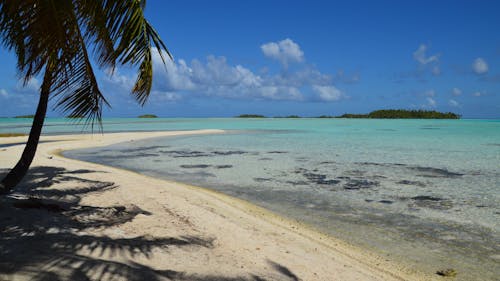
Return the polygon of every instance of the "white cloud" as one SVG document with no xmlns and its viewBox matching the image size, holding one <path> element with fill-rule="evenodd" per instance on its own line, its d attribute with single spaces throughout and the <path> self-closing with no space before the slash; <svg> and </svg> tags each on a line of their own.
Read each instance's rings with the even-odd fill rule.
<svg viewBox="0 0 500 281">
<path fill-rule="evenodd" d="M 344 94 L 333 85 L 334 76 L 322 73 L 313 66 L 302 64 L 300 68 L 289 71 L 280 71 L 272 74 L 269 70 L 256 73 L 241 65 L 231 65 L 226 58 L 222 56 L 217 57 L 212 55 L 203 60 L 194 59 L 190 62 L 180 59 L 176 61 L 167 61 L 165 67 L 156 49 L 153 49 L 153 73 L 154 77 L 151 98 L 152 102 L 174 102 L 195 97 L 215 97 L 231 99 L 260 100 L 320 101 L 332 102 L 343 98 Z M 129 93 L 136 78 L 116 72 L 113 76 L 104 78 L 111 91 Z M 296 60 L 304 56 L 301 50 L 300 55 L 295 56 Z M 287 55 L 287 63 L 293 56 Z M 286 54 L 295 53 L 290 51 L 282 52 Z"/>
<path fill-rule="evenodd" d="M 170 92 L 152 91 L 151 94 L 151 98 L 153 102 L 175 102 L 182 99 L 181 95 L 180 95 L 176 93 Z"/>
<path fill-rule="evenodd" d="M 304 98 L 302 94 L 298 88 L 292 87 L 280 86 L 282 87 L 274 86 L 264 86 L 257 91 L 262 98 L 264 98 L 274 100 L 303 100 Z"/>
<path fill-rule="evenodd" d="M 473 63 L 472 66 L 473 71 L 477 74 L 483 74 L 487 72 L 489 68 L 487 63 L 484 59 L 480 58 L 476 58 Z"/>
<path fill-rule="evenodd" d="M 462 94 L 462 90 L 460 89 L 455 87 L 455 88 L 452 89 L 452 95 L 455 96 L 460 96 Z"/>
<path fill-rule="evenodd" d="M 433 108 L 436 107 L 437 103 L 436 102 L 433 98 L 429 97 L 427 97 L 426 100 L 427 100 L 427 104 L 428 106 Z"/>
<path fill-rule="evenodd" d="M 289 62 L 300 62 L 304 60 L 304 54 L 299 45 L 288 38 L 278 42 L 271 42 L 261 45 L 261 49 L 264 55 L 267 57 L 280 61 L 285 68 L 287 67 Z"/>
<path fill-rule="evenodd" d="M 7 91 L 8 90 L 2 89 L 0 89 L 0 97 L 2 97 L 7 98 L 9 95 Z"/>
<path fill-rule="evenodd" d="M 437 55 L 428 56 L 426 55 L 427 47 L 425 44 L 421 44 L 419 47 L 413 54 L 414 59 L 422 65 L 426 65 L 430 63 L 437 62 L 439 61 L 439 55 L 435 54 Z"/>
<path fill-rule="evenodd" d="M 38 93 L 38 92 L 40 89 L 41 85 L 37 78 L 33 77 L 32 76 L 25 84 L 23 81 L 19 81 L 16 86 L 16 91 L 24 93 Z"/>
<path fill-rule="evenodd" d="M 330 102 L 333 101 L 337 101 L 344 97 L 344 95 L 340 90 L 333 86 L 323 86 L 313 85 L 312 88 L 318 95 L 321 100 Z"/>
<path fill-rule="evenodd" d="M 432 89 L 430 90 L 428 90 L 423 93 L 424 96 L 431 97 L 435 97 L 436 94 L 434 90 Z"/>
<path fill-rule="evenodd" d="M 413 57 L 418 63 L 418 68 L 415 72 L 411 72 L 410 75 L 419 78 L 428 71 L 435 76 L 439 76 L 441 73 L 441 69 L 439 64 L 439 60 L 440 54 L 429 55 L 428 57 L 427 53 L 428 47 L 424 44 L 420 44 L 419 48 L 413 52 Z"/>
<path fill-rule="evenodd" d="M 461 107 L 460 103 L 453 99 L 450 99 L 448 103 L 450 106 L 455 107 Z"/>
<path fill-rule="evenodd" d="M 473 96 L 478 97 L 482 96 L 482 93 L 478 91 L 477 91 L 473 93 Z"/>
</svg>

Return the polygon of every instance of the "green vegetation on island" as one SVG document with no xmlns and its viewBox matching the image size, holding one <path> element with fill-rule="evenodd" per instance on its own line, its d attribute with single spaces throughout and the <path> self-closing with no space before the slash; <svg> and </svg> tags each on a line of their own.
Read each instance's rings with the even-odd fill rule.
<svg viewBox="0 0 500 281">
<path fill-rule="evenodd" d="M 347 113 L 339 116 L 327 115 L 323 115 L 315 117 L 308 117 L 311 118 L 355 118 L 382 119 L 460 119 L 461 115 L 455 113 L 449 112 L 440 112 L 432 110 L 416 110 L 394 109 L 389 109 L 385 110 L 376 110 L 371 112 L 367 114 L 353 114 Z M 263 115 L 253 114 L 241 114 L 235 118 L 268 118 Z M 302 116 L 296 115 L 289 115 L 287 116 L 276 116 L 272 118 L 303 118 Z"/>
<path fill-rule="evenodd" d="M 158 118 L 158 116 L 153 114 L 144 114 L 146 115 L 141 115 L 137 117 L 139 118 Z"/>
<path fill-rule="evenodd" d="M 82 115 L 81 115 L 69 115 L 65 118 L 76 119 L 82 119 L 86 117 Z"/>
<path fill-rule="evenodd" d="M 267 118 L 263 115 L 253 114 L 243 114 L 236 116 L 236 118 Z"/>
<path fill-rule="evenodd" d="M 441 112 L 426 110 L 412 110 L 396 109 L 398 110 L 391 109 L 386 110 L 379 110 L 373 111 L 367 114 L 344 114 L 336 118 L 361 118 L 384 119 L 460 119 L 461 115 L 450 112 L 445 113 Z"/>
<path fill-rule="evenodd" d="M 34 115 L 21 115 L 20 116 L 16 116 L 13 118 L 34 118 Z"/>
<path fill-rule="evenodd" d="M 289 115 L 287 116 L 276 116 L 272 118 L 302 118 L 301 116 L 297 115 Z"/>
</svg>

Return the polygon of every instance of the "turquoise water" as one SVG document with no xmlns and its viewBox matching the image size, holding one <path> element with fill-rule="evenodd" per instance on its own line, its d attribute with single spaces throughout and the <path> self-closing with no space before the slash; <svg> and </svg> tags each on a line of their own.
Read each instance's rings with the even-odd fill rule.
<svg viewBox="0 0 500 281">
<path fill-rule="evenodd" d="M 65 152 L 66 156 L 134 170 L 157 177 L 179 181 L 214 189 L 247 200 L 283 215 L 309 224 L 321 230 L 360 246 L 372 249 L 388 259 L 406 263 L 413 267 L 432 273 L 439 269 L 452 267 L 458 271 L 458 280 L 497 280 L 500 273 L 500 120 L 371 120 L 349 119 L 109 119 L 104 122 L 105 131 L 177 130 L 211 128 L 229 130 L 226 134 L 153 139 L 101 148 Z M 57 120 L 49 120 L 45 133 L 69 132 L 76 130 Z M 0 132 L 21 132 L 24 127 L 0 120 Z"/>
</svg>

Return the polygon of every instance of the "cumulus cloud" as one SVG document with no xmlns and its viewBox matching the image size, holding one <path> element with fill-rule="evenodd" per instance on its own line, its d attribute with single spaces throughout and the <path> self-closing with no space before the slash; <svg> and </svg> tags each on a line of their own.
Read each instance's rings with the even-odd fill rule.
<svg viewBox="0 0 500 281">
<path fill-rule="evenodd" d="M 462 94 L 462 90 L 460 89 L 455 87 L 455 88 L 452 89 L 452 95 L 455 96 L 460 96 Z"/>
<path fill-rule="evenodd" d="M 432 97 L 428 97 L 426 98 L 427 102 L 427 106 L 434 108 L 435 108 L 437 104 L 435 100 L 436 99 L 430 98 Z"/>
<path fill-rule="evenodd" d="M 277 42 L 269 42 L 261 45 L 261 49 L 264 55 L 267 57 L 280 61 L 285 68 L 288 66 L 289 62 L 302 62 L 304 59 L 304 54 L 299 45 L 290 39 L 288 38 Z"/>
<path fill-rule="evenodd" d="M 460 103 L 453 99 L 450 99 L 448 103 L 451 107 L 461 107 Z"/>
<path fill-rule="evenodd" d="M 230 99 L 257 100 L 321 101 L 334 102 L 347 96 L 334 86 L 334 82 L 341 78 L 345 80 L 352 79 L 359 80 L 359 76 L 348 78 L 342 71 L 337 76 L 323 73 L 311 65 L 303 64 L 291 71 L 287 70 L 274 73 L 269 71 L 261 71 L 257 73 L 239 64 L 231 64 L 225 56 L 207 56 L 204 60 L 194 59 L 189 62 L 182 59 L 166 62 L 167 66 L 164 66 L 157 49 L 153 48 L 153 70 L 154 80 L 150 99 L 154 102 L 175 102 L 185 99 L 200 97 L 212 97 Z M 282 61 L 285 65 L 291 61 L 303 61 L 303 53 L 298 45 L 289 39 L 274 43 L 263 44 L 261 48 L 269 57 Z M 131 75 L 124 75 L 116 71 L 114 75 L 104 78 L 108 86 L 116 84 L 115 90 L 128 93 L 135 81 Z M 273 49 L 277 46 L 277 51 Z"/>
<path fill-rule="evenodd" d="M 473 96 L 478 97 L 482 96 L 483 94 L 479 91 L 477 91 L 473 93 Z"/>
<path fill-rule="evenodd" d="M 428 47 L 424 44 L 420 44 L 419 48 L 415 51 L 413 53 L 413 58 L 417 61 L 419 65 L 419 69 L 417 74 L 419 75 L 427 69 L 430 69 L 430 71 L 433 75 L 437 76 L 441 74 L 441 70 L 439 64 L 439 54 L 429 55 L 428 57 L 427 53 Z"/>
<path fill-rule="evenodd" d="M 0 97 L 7 98 L 9 95 L 7 91 L 8 90 L 2 89 L 0 89 Z"/>
<path fill-rule="evenodd" d="M 15 90 L 18 92 L 27 93 L 37 93 L 39 90 L 41 86 L 41 84 L 37 78 L 33 77 L 32 76 L 25 84 L 23 81 L 19 81 L 16 86 Z"/>
<path fill-rule="evenodd" d="M 473 61 L 472 66 L 472 70 L 477 74 L 483 74 L 487 72 L 489 68 L 487 63 L 484 59 L 480 58 L 477 58 Z"/>
<path fill-rule="evenodd" d="M 313 85 L 312 88 L 317 94 L 320 100 L 325 101 L 331 102 L 332 101 L 337 101 L 343 98 L 345 96 L 344 95 L 340 90 L 333 86 L 323 86 Z"/>
<path fill-rule="evenodd" d="M 153 102 L 169 102 L 169 103 L 178 101 L 182 99 L 182 96 L 176 93 L 168 92 L 156 91 L 152 91 L 151 94 L 151 98 Z"/>
<path fill-rule="evenodd" d="M 438 62 L 439 60 L 439 55 L 435 54 L 437 55 L 427 56 L 426 53 L 428 48 L 425 44 L 421 44 L 419 47 L 413 54 L 414 59 L 418 62 L 423 65 L 426 65 L 434 62 Z"/>
</svg>

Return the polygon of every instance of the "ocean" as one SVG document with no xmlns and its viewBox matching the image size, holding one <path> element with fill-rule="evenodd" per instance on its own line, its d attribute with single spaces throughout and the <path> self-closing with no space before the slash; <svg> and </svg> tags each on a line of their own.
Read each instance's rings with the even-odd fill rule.
<svg viewBox="0 0 500 281">
<path fill-rule="evenodd" d="M 155 177 L 182 182 L 216 190 L 232 196 L 244 199 L 284 216 L 310 225 L 320 231 L 373 251 L 386 258 L 429 273 L 445 268 L 454 268 L 458 273 L 457 280 L 498 280 L 500 270 L 500 120 L 393 120 L 300 118 L 296 119 L 249 119 L 227 118 L 185 119 L 181 118 L 135 119 L 116 118 L 104 120 L 104 132 L 130 131 L 213 129 L 225 129 L 226 134 L 158 138 L 120 144 L 107 147 L 64 152 L 67 157 L 133 170 Z M 47 119 L 46 134 L 81 132 L 81 128 L 61 119 Z M 0 119 L 0 132 L 28 132 L 30 124 L 26 120 Z"/>
</svg>

